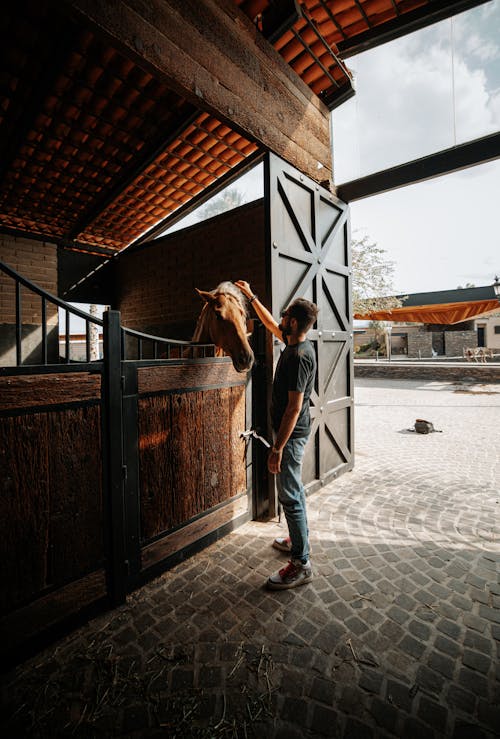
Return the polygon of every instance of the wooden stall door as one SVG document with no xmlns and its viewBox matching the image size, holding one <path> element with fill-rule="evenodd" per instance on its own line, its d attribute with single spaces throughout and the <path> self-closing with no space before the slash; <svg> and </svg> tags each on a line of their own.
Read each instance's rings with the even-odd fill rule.
<svg viewBox="0 0 500 739">
<path fill-rule="evenodd" d="M 267 189 L 269 256 L 268 264 L 272 296 L 272 312 L 275 317 L 295 298 L 302 297 L 315 302 L 319 308 L 317 326 L 308 334 L 317 352 L 318 371 L 316 386 L 311 405 L 312 435 L 305 454 L 303 477 L 309 493 L 353 467 L 353 379 L 351 270 L 349 216 L 348 205 L 274 155 L 268 155 L 265 179 Z M 273 351 L 273 370 L 283 346 L 275 340 Z"/>
<path fill-rule="evenodd" d="M 246 407 L 247 375 L 236 373 L 229 358 L 211 360 L 155 362 L 124 362 L 125 391 L 123 399 L 124 433 L 126 546 L 130 588 L 134 587 L 148 576 L 214 540 L 249 518 L 251 513 L 250 483 L 247 479 L 247 447 L 242 433 L 247 427 Z"/>
</svg>

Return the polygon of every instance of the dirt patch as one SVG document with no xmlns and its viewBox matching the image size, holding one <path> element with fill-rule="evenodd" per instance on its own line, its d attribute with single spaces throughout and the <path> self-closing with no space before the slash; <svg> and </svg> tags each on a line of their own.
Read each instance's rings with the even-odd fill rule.
<svg viewBox="0 0 500 739">
<path fill-rule="evenodd" d="M 494 386 L 482 384 L 480 385 L 469 385 L 465 384 L 455 385 L 453 392 L 457 394 L 487 395 L 491 395 L 500 394 L 500 386 Z"/>
</svg>

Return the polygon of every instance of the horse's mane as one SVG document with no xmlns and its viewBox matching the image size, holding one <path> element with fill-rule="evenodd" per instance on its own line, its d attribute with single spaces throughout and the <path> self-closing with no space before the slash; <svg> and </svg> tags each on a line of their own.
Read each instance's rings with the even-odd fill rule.
<svg viewBox="0 0 500 739">
<path fill-rule="evenodd" d="M 242 292 L 235 284 L 230 281 L 223 281 L 214 289 L 210 291 L 212 295 L 223 294 L 228 294 L 236 298 L 242 309 L 247 316 L 248 312 L 248 302 L 246 298 Z"/>
</svg>

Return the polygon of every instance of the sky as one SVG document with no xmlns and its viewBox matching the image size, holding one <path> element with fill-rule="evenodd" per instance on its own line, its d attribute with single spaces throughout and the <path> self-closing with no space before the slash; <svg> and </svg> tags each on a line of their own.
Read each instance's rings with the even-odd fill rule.
<svg viewBox="0 0 500 739">
<path fill-rule="evenodd" d="M 334 171 L 337 184 L 500 130 L 500 0 L 493 0 L 469 11 L 346 60 L 355 77 L 356 95 L 333 112 Z M 351 225 L 354 237 L 366 234 L 386 252 L 387 259 L 394 263 L 394 290 L 396 294 L 452 289 L 470 282 L 476 286 L 491 284 L 500 270 L 499 202 L 500 198 L 500 159 L 449 175 L 354 202 L 351 206 Z"/>
</svg>

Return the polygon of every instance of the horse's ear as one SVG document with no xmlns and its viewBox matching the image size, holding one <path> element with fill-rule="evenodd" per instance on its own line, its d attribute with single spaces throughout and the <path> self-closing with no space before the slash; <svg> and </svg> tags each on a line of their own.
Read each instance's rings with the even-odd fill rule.
<svg viewBox="0 0 500 739">
<path fill-rule="evenodd" d="M 205 302 L 213 302 L 215 298 L 213 294 L 209 292 L 200 290 L 197 288 L 195 288 L 196 291 Z"/>
</svg>

